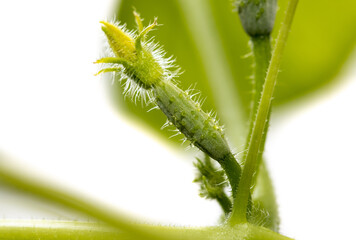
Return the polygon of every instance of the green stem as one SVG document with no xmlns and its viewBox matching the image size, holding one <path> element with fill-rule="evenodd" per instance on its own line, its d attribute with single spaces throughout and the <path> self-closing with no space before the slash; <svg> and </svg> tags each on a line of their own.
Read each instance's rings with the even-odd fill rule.
<svg viewBox="0 0 356 240">
<path fill-rule="evenodd" d="M 269 62 L 271 58 L 271 48 L 270 35 L 265 35 L 267 36 L 259 36 L 253 37 L 251 38 L 253 55 L 255 64 L 254 69 L 254 86 L 255 84 L 254 91 L 255 91 L 254 96 L 254 104 L 253 113 L 256 113 L 258 105 L 258 103 L 260 99 L 266 75 L 268 68 Z"/>
<path fill-rule="evenodd" d="M 110 225 L 116 229 L 130 233 L 135 237 L 149 239 L 164 239 L 166 238 L 144 229 L 140 228 L 128 218 L 116 213 L 110 209 L 105 208 L 96 203 L 81 199 L 80 197 L 68 193 L 63 190 L 59 190 L 52 186 L 46 185 L 45 182 L 36 181 L 34 177 L 27 177 L 23 174 L 16 172 L 1 162 L 0 163 L 0 181 L 16 189 L 34 196 L 65 207 L 72 210 L 85 214 Z"/>
<path fill-rule="evenodd" d="M 271 58 L 271 48 L 270 35 L 265 36 L 257 36 L 251 38 L 253 55 L 255 64 L 254 68 L 254 72 L 253 85 L 254 97 L 250 119 L 249 133 L 247 141 L 248 141 L 246 145 L 248 150 L 252 136 L 252 132 L 255 124 L 258 108 L 262 93 L 263 87 L 265 81 L 269 63 Z M 258 155 L 257 164 L 257 169 L 261 162 L 265 144 L 266 136 L 268 129 L 268 121 L 263 132 L 263 136 Z M 268 120 L 269 122 L 269 115 Z"/>
<path fill-rule="evenodd" d="M 268 131 L 271 111 L 270 108 L 266 124 L 264 129 L 262 138 L 257 159 L 256 174 L 253 175 L 251 192 L 253 204 L 255 204 L 264 210 L 268 212 L 268 216 L 264 225 L 275 231 L 278 231 L 280 219 L 279 218 L 277 205 L 271 180 L 269 177 L 268 172 L 263 162 L 263 156 L 267 134 Z M 250 134 L 248 140 L 250 140 L 255 122 L 257 111 L 263 88 L 263 85 L 265 81 L 268 68 L 271 58 L 271 39 L 269 35 L 265 36 L 257 36 L 251 38 L 253 52 L 255 64 L 254 69 L 255 94 L 252 111 L 250 125 Z M 248 146 L 249 142 L 246 145 Z"/>
<path fill-rule="evenodd" d="M 231 186 L 232 190 L 232 195 L 234 199 L 236 196 L 239 184 L 239 182 L 241 174 L 241 168 L 239 164 L 237 162 L 234 156 L 230 153 L 224 157 L 223 160 L 219 161 L 219 163 L 225 172 L 227 176 Z"/>
<path fill-rule="evenodd" d="M 255 226 L 251 224 L 248 224 L 250 232 L 249 230 L 249 234 L 250 233 L 247 239 L 254 240 L 292 240 L 291 238 L 284 236 L 272 231 L 272 230 L 261 227 Z M 242 226 L 245 224 L 241 224 Z"/>
<path fill-rule="evenodd" d="M 254 126 L 252 132 L 249 147 L 246 158 L 245 165 L 242 174 L 234 203 L 232 214 L 228 222 L 233 225 L 239 223 L 247 222 L 246 215 L 252 179 L 253 175 L 256 171 L 258 157 L 260 148 L 263 141 L 263 133 L 267 124 L 269 115 L 278 73 L 282 57 L 286 42 L 298 1 L 299 0 L 290 0 L 287 9 L 284 20 L 282 24 L 272 56 L 262 93 L 260 103 L 258 109 Z"/>
<path fill-rule="evenodd" d="M 69 239 L 92 240 L 100 239 L 141 240 L 186 240 L 195 239 L 218 240 L 238 239 L 253 240 L 264 240 L 268 239 L 283 240 L 288 240 L 289 238 L 273 232 L 273 231 L 246 223 L 239 224 L 233 227 L 229 225 L 224 225 L 213 227 L 203 227 L 199 228 L 183 227 L 156 226 L 140 224 L 133 224 L 128 218 L 115 214 L 112 210 L 101 207 L 97 204 L 92 203 L 55 188 L 37 180 L 32 176 L 25 177 L 23 173 L 16 172 L 3 163 L 0 158 L 0 182 L 6 186 L 11 187 L 17 190 L 82 213 L 83 213 L 103 222 L 82 222 L 39 220 L 0 220 L 0 239 L 14 240 L 21 239 L 25 240 L 30 239 L 47 239 L 56 240 Z"/>
<path fill-rule="evenodd" d="M 268 171 L 264 161 L 262 159 L 261 163 L 257 172 L 256 186 L 254 188 L 252 194 L 253 204 L 264 210 L 268 211 L 268 215 L 265 219 L 263 226 L 268 228 L 276 232 L 280 231 L 279 230 L 280 218 L 279 219 L 278 207 L 275 194 L 274 193 L 273 185 L 268 173 Z"/>
<path fill-rule="evenodd" d="M 64 240 L 103 240 L 118 239 L 122 240 L 135 239 L 136 236 L 110 228 L 103 224 L 87 222 L 41 220 L 32 220 L 28 221 L 20 220 L 0 220 L 0 239 L 13 240 L 19 240 L 17 239 L 26 240 L 41 239 Z"/>
<path fill-rule="evenodd" d="M 123 232 L 96 222 L 59 221 L 47 220 L 0 220 L 0 239 L 13 240 L 31 240 L 35 239 L 48 240 L 115 240 L 143 240 L 150 239 L 147 237 L 134 235 L 134 234 Z M 224 225 L 216 227 L 193 228 L 185 227 L 150 226 L 142 225 L 142 227 L 148 227 L 153 231 L 159 232 L 167 238 L 165 239 L 180 240 L 202 239 L 207 240 L 230 240 L 234 239 L 257 240 L 291 240 L 291 239 L 265 228 L 246 223 L 238 225 L 234 228 Z"/>
<path fill-rule="evenodd" d="M 226 215 L 230 213 L 232 208 L 232 204 L 230 199 L 224 192 L 222 195 L 217 197 L 216 199 Z"/>
<path fill-rule="evenodd" d="M 270 110 L 264 130 L 257 158 L 256 169 L 255 167 L 256 172 L 253 176 L 251 187 L 252 202 L 247 206 L 249 207 L 255 204 L 269 213 L 269 214 L 266 220 L 270 229 L 278 230 L 279 218 L 273 190 L 266 168 L 261 168 L 261 163 L 263 166 L 263 161 L 262 157 L 264 151 L 267 133 L 268 132 L 271 109 Z M 268 68 L 271 58 L 271 39 L 269 34 L 265 35 L 251 37 L 251 42 L 254 61 L 254 69 L 253 86 L 254 92 L 252 109 L 250 117 L 250 122 L 249 133 L 246 145 L 248 150 L 252 135 L 252 131 L 255 123 L 258 108 Z M 266 198 L 259 198 L 257 202 L 253 195 L 256 184 L 260 185 L 256 187 L 261 194 L 262 191 Z M 264 174 L 262 182 L 257 182 L 257 178 L 260 174 Z M 269 182 L 268 188 L 264 188 L 266 185 L 265 181 Z M 274 204 L 270 202 L 274 200 Z"/>
<path fill-rule="evenodd" d="M 35 239 L 66 240 L 115 240 L 143 240 L 152 239 L 147 236 L 140 236 L 136 234 L 122 231 L 120 231 L 105 224 L 96 222 L 61 221 L 51 220 L 0 220 L 0 239 L 13 240 L 31 240 Z M 136 226 L 157 233 L 165 237 L 160 239 L 171 240 L 207 239 L 215 240 L 217 238 L 211 237 L 213 232 L 219 232 L 221 228 L 217 227 L 195 228 L 185 227 L 155 226 L 142 224 Z"/>
</svg>

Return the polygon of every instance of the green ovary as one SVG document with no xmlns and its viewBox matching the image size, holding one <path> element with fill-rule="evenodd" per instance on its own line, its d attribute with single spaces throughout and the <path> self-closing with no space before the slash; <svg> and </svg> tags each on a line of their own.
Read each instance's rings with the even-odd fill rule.
<svg viewBox="0 0 356 240">
<path fill-rule="evenodd" d="M 164 72 L 162 68 L 157 62 L 154 58 L 151 53 L 144 49 L 138 54 L 137 59 L 133 64 L 132 69 L 133 67 L 132 75 L 134 76 L 133 79 L 135 82 L 141 86 L 146 89 L 152 88 L 157 82 L 161 81 Z"/>
<path fill-rule="evenodd" d="M 169 121 L 173 123 L 185 136 L 190 141 L 201 150 L 217 161 L 221 161 L 231 152 L 221 130 L 210 116 L 201 110 L 200 106 L 193 101 L 187 94 L 170 82 L 166 81 L 162 81 L 154 86 L 154 92 L 157 104 L 162 111 L 167 117 Z"/>
</svg>

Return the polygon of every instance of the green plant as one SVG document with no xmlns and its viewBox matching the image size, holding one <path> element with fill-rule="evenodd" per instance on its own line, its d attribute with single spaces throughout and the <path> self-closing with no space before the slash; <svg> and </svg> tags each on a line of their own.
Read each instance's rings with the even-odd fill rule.
<svg viewBox="0 0 356 240">
<path fill-rule="evenodd" d="M 197 166 L 199 173 L 197 180 L 201 185 L 203 194 L 210 198 L 217 199 L 225 211 L 227 219 L 226 223 L 218 227 L 200 228 L 174 228 L 151 226 L 140 226 L 132 224 L 124 218 L 111 214 L 110 210 L 106 210 L 59 191 L 43 186 L 28 179 L 23 179 L 4 167 L 0 174 L 3 181 L 19 188 L 89 215 L 106 224 L 88 223 L 75 223 L 55 228 L 51 234 L 55 234 L 58 238 L 79 237 L 86 239 L 90 238 L 163 239 L 232 239 L 236 238 L 247 239 L 289 239 L 264 227 L 278 231 L 278 216 L 275 206 L 273 192 L 269 191 L 269 196 L 257 201 L 251 194 L 250 189 L 254 181 L 253 177 L 258 168 L 261 168 L 258 176 L 263 176 L 262 154 L 267 131 L 274 88 L 282 54 L 297 1 L 292 1 L 286 13 L 286 18 L 275 47 L 270 64 L 270 31 L 259 33 L 247 31 L 251 35 L 256 65 L 255 70 L 255 92 L 254 103 L 252 112 L 257 111 L 257 116 L 251 115 L 250 133 L 248 139 L 249 144 L 246 152 L 244 166 L 240 180 L 240 166 L 231 152 L 220 127 L 210 116 L 202 111 L 200 106 L 189 98 L 187 94 L 166 79 L 176 75 L 166 70 L 157 60 L 151 52 L 153 47 L 148 45 L 144 40 L 146 34 L 155 26 L 156 22 L 144 29 L 138 14 L 135 18 L 140 32 L 135 38 L 108 23 L 104 22 L 104 31 L 108 37 L 110 45 L 116 56 L 100 59 L 97 63 L 107 63 L 116 65 L 102 70 L 101 72 L 115 71 L 126 77 L 132 79 L 139 89 L 152 90 L 149 94 L 169 120 L 197 147 L 207 154 L 204 161 L 198 161 Z M 8 238 L 14 237 L 27 238 L 32 238 L 31 234 L 46 234 L 50 231 L 44 226 L 33 232 L 23 231 L 16 227 L 12 229 L 4 228 L 2 233 Z M 232 203 L 225 193 L 224 176 L 214 168 L 208 156 L 216 160 L 222 167 L 226 173 L 232 188 Z M 242 8 L 252 3 L 241 1 L 238 6 Z M 252 15 L 261 14 L 260 7 Z M 269 212 L 269 219 L 262 214 Z M 231 215 L 228 214 L 232 208 L 228 206 L 233 206 Z M 267 66 L 269 71 L 265 77 Z M 133 86 L 127 87 L 130 91 Z"/>
</svg>

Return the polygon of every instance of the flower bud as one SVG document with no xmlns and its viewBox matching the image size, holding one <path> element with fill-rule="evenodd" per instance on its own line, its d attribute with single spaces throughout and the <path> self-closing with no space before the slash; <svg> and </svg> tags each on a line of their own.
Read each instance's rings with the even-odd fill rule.
<svg viewBox="0 0 356 240">
<path fill-rule="evenodd" d="M 179 74 L 178 70 L 172 71 L 174 61 L 170 58 L 164 58 L 162 50 L 150 40 L 145 40 L 146 34 L 157 25 L 156 19 L 152 24 L 144 28 L 141 19 L 137 13 L 134 13 L 138 29 L 138 34 L 127 32 L 124 26 L 117 26 L 103 21 L 103 30 L 107 37 L 110 47 L 116 57 L 105 57 L 95 62 L 110 64 L 111 67 L 102 69 L 99 73 L 106 72 L 116 72 L 120 74 L 122 79 L 127 79 L 125 88 L 127 92 L 132 92 L 134 97 L 139 92 L 147 92 L 151 102 L 154 102 L 172 124 L 195 146 L 212 158 L 218 161 L 227 174 L 232 187 L 233 196 L 236 192 L 241 170 L 240 166 L 235 159 L 224 136 L 222 129 L 212 117 L 201 109 L 200 104 L 192 100 L 192 97 L 175 85 L 172 79 Z M 130 91 L 134 84 L 134 91 Z"/>
<path fill-rule="evenodd" d="M 120 28 L 112 24 L 107 22 L 101 21 L 102 25 L 103 23 L 102 29 L 106 36 L 108 40 L 108 42 L 111 48 L 114 53 L 118 58 L 122 58 L 126 60 L 132 61 L 136 58 L 135 53 L 135 40 L 127 33 Z"/>
<path fill-rule="evenodd" d="M 156 82 L 161 81 L 164 76 L 164 70 L 160 61 L 160 56 L 154 56 L 157 52 L 154 48 L 155 46 L 151 43 L 144 42 L 144 38 L 149 31 L 157 25 L 156 21 L 144 29 L 143 29 L 136 35 L 126 31 L 124 26 L 119 26 L 106 22 L 102 21 L 102 29 L 107 37 L 110 48 L 116 57 L 108 57 L 100 59 L 95 63 L 101 63 L 118 64 L 124 67 L 122 69 L 123 74 L 135 82 L 139 86 L 145 89 L 150 89 Z M 119 71 L 118 68 L 109 68 L 103 69 L 98 73 L 112 71 Z"/>
<path fill-rule="evenodd" d="M 172 124 L 195 146 L 214 159 L 223 164 L 230 159 L 235 161 L 224 135 L 222 129 L 212 117 L 201 109 L 200 104 L 194 101 L 189 95 L 174 84 L 170 79 L 178 73 L 171 72 L 168 68 L 172 67 L 172 60 L 165 59 L 160 53 L 155 44 L 144 41 L 146 35 L 151 29 L 157 25 L 156 19 L 151 25 L 144 28 L 137 12 L 135 15 L 139 33 L 135 35 L 125 30 L 124 26 L 117 26 L 113 24 L 105 22 L 100 22 L 104 25 L 102 28 L 107 37 L 111 49 L 116 57 L 106 57 L 98 60 L 96 63 L 108 63 L 119 67 L 104 68 L 99 72 L 118 72 L 127 76 L 129 81 L 133 81 L 137 84 L 139 89 L 150 90 L 151 101 L 154 101 Z"/>
<path fill-rule="evenodd" d="M 238 12 L 242 25 L 244 29 L 250 37 L 265 35 L 269 35 L 273 29 L 275 18 L 277 6 L 277 0 L 238 0 L 236 3 Z"/>
</svg>

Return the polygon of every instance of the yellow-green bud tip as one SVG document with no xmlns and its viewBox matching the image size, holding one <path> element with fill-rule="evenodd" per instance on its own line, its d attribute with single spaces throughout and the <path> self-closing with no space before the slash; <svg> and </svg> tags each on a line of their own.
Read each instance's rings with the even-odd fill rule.
<svg viewBox="0 0 356 240">
<path fill-rule="evenodd" d="M 124 26 L 117 26 L 111 23 L 103 21 L 99 22 L 103 24 L 102 28 L 108 40 L 112 52 L 117 56 L 113 57 L 105 57 L 95 62 L 96 63 L 107 63 L 114 67 L 111 67 L 103 69 L 98 73 L 111 72 L 120 72 L 124 73 L 126 77 L 130 79 L 146 90 L 152 88 L 155 84 L 163 79 L 165 74 L 165 68 L 167 65 L 164 61 L 163 57 L 159 55 L 159 51 L 157 51 L 155 45 L 145 40 L 147 33 L 153 29 L 157 24 L 157 19 L 155 19 L 153 23 L 146 27 L 143 27 L 142 20 L 137 13 L 134 13 L 139 30 L 137 34 L 134 34 L 127 31 Z"/>
<path fill-rule="evenodd" d="M 107 37 L 110 46 L 112 50 L 117 57 L 125 59 L 129 61 L 133 61 L 135 58 L 135 41 L 130 35 L 126 33 L 118 27 L 110 23 L 103 21 L 99 22 L 103 24 L 102 29 Z"/>
</svg>

